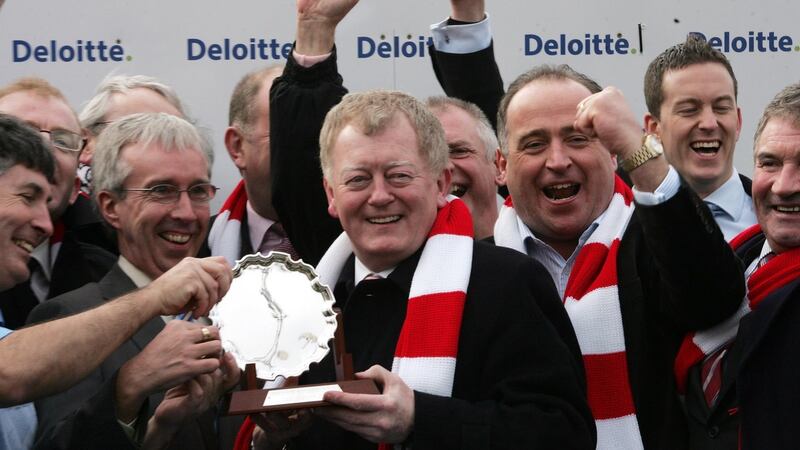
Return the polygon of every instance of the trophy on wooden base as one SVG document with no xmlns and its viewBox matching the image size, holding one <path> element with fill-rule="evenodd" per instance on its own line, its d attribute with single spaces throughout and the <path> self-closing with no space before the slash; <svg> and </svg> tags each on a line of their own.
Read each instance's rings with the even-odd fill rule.
<svg viewBox="0 0 800 450">
<path fill-rule="evenodd" d="M 219 327 L 223 349 L 233 354 L 240 368 L 244 370 L 243 390 L 231 393 L 228 399 L 227 414 L 236 415 L 319 407 L 329 405 L 321 399 L 326 391 L 378 394 L 378 388 L 372 380 L 354 378 L 351 355 L 346 352 L 342 312 L 333 309 L 334 299 L 330 288 L 320 283 L 311 265 L 292 260 L 288 254 L 272 251 L 267 257 L 259 254 L 245 256 L 237 262 L 231 287 L 226 295 L 212 310 L 208 317 Z M 318 363 L 332 350 L 337 380 L 321 384 L 296 386 L 297 378 L 313 363 Z M 265 380 L 272 389 L 258 389 L 258 379 Z M 327 344 L 333 340 L 333 349 Z"/>
</svg>

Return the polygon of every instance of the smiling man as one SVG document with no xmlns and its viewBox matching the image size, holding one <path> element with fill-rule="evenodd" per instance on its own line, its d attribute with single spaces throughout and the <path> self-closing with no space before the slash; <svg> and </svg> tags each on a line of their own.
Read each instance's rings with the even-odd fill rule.
<svg viewBox="0 0 800 450">
<path fill-rule="evenodd" d="M 651 62 L 645 75 L 644 90 L 648 111 L 645 117 L 645 126 L 648 132 L 660 137 L 668 160 L 692 188 L 709 206 L 726 239 L 729 240 L 757 221 L 750 196 L 751 181 L 737 172 L 733 164 L 735 148 L 741 130 L 742 118 L 737 102 L 738 86 L 732 67 L 725 55 L 700 38 L 690 35 L 685 42 L 668 48 Z"/>
<path fill-rule="evenodd" d="M 164 113 L 130 115 L 113 123 L 101 134 L 93 160 L 93 191 L 101 214 L 116 234 L 120 255 L 118 262 L 103 279 L 43 303 L 31 313 L 31 321 L 41 321 L 77 312 L 105 303 L 108 299 L 147 286 L 183 260 L 196 254 L 205 236 L 209 217 L 209 203 L 217 189 L 209 181 L 213 155 L 210 145 L 191 124 L 180 118 Z M 193 322 L 155 317 L 131 338 L 116 349 L 90 376 L 64 393 L 36 401 L 40 425 L 36 445 L 60 448 L 130 448 L 140 443 L 157 414 L 166 389 L 218 368 L 203 362 L 205 355 L 218 354 L 220 346 L 209 345 L 207 337 L 216 336 L 216 328 Z M 206 428 L 213 427 L 214 412 L 207 412 L 181 426 L 173 443 L 174 448 L 216 448 L 216 436 Z M 216 388 L 228 386 L 239 375 L 230 354 L 221 359 L 228 375 Z"/>
<path fill-rule="evenodd" d="M 597 83 L 567 66 L 539 66 L 521 75 L 510 86 L 499 107 L 498 130 L 503 157 L 500 162 L 512 198 L 501 211 L 495 230 L 495 242 L 527 254 L 546 266 L 559 291 L 576 332 L 584 360 L 589 397 L 598 432 L 598 449 L 638 448 L 653 449 L 685 449 L 687 429 L 670 368 L 686 330 L 704 328 L 720 322 L 735 309 L 744 291 L 739 264 L 701 200 L 683 184 L 661 154 L 657 139 L 643 134 L 619 90 L 612 88 L 601 89 Z M 634 193 L 614 174 L 618 163 L 627 170 L 634 183 Z M 715 267 L 715 276 L 707 276 L 708 267 Z"/>
</svg>

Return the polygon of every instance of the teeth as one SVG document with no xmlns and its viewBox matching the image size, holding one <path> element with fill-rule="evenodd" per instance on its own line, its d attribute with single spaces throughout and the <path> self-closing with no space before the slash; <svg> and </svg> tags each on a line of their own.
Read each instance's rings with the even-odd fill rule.
<svg viewBox="0 0 800 450">
<path fill-rule="evenodd" d="M 776 210 L 780 212 L 800 212 L 800 206 L 789 207 L 785 206 L 775 206 Z"/>
<path fill-rule="evenodd" d="M 31 244 L 23 240 L 15 239 L 13 241 L 16 245 L 20 247 L 29 253 L 30 253 L 34 250 L 34 246 Z"/>
<path fill-rule="evenodd" d="M 558 200 L 568 198 L 577 195 L 580 189 L 580 184 L 570 183 L 566 184 L 559 184 L 550 186 L 543 189 L 544 194 L 549 198 L 553 200 Z"/>
<path fill-rule="evenodd" d="M 378 218 L 373 218 L 367 220 L 371 223 L 378 224 L 383 224 L 390 223 L 396 221 L 400 219 L 400 215 L 393 215 L 395 216 L 390 216 Z"/>
<path fill-rule="evenodd" d="M 718 151 L 721 146 L 721 141 L 713 141 L 709 142 L 695 142 L 691 144 L 691 149 L 705 153 L 710 152 L 714 152 Z"/>
<path fill-rule="evenodd" d="M 183 234 L 166 232 L 159 235 L 168 241 L 176 243 L 183 244 L 189 241 L 191 235 Z"/>
<path fill-rule="evenodd" d="M 450 193 L 458 197 L 462 197 L 466 192 L 467 190 L 465 186 L 456 184 L 452 184 L 451 186 Z"/>
</svg>

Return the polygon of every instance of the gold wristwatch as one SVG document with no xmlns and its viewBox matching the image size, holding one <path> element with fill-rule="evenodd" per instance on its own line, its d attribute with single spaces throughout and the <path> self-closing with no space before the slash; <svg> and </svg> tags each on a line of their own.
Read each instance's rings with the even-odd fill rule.
<svg viewBox="0 0 800 450">
<path fill-rule="evenodd" d="M 643 136 L 641 148 L 634 153 L 634 154 L 620 162 L 620 166 L 624 171 L 629 172 L 637 168 L 646 162 L 663 154 L 663 147 L 659 138 L 653 134 L 647 134 Z"/>
</svg>

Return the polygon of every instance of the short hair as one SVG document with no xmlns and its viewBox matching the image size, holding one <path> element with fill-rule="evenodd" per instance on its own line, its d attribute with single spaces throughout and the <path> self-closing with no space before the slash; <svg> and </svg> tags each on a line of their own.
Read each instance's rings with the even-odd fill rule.
<svg viewBox="0 0 800 450">
<path fill-rule="evenodd" d="M 190 149 L 198 149 L 208 164 L 208 173 L 210 178 L 213 161 L 213 151 L 207 136 L 190 123 L 179 117 L 164 113 L 137 113 L 122 118 L 112 123 L 100 134 L 92 162 L 92 192 L 96 194 L 102 191 L 122 193 L 121 189 L 132 168 L 120 161 L 120 153 L 126 146 L 135 144 L 150 145 L 158 145 L 166 151 L 180 151 Z"/>
<path fill-rule="evenodd" d="M 360 93 L 347 94 L 342 101 L 327 113 L 320 135 L 320 158 L 323 174 L 327 180 L 331 180 L 331 152 L 336 140 L 343 129 L 348 125 L 356 126 L 364 135 L 371 136 L 382 132 L 398 114 L 403 114 L 409 121 L 416 133 L 417 142 L 421 156 L 425 159 L 431 172 L 437 176 L 447 167 L 449 150 L 446 143 L 443 129 L 439 121 L 424 104 L 407 94 L 396 91 L 373 90 Z"/>
<path fill-rule="evenodd" d="M 108 75 L 98 85 L 93 96 L 85 105 L 79 115 L 81 126 L 95 136 L 99 133 L 98 126 L 108 113 L 112 96 L 116 94 L 125 94 L 135 89 L 141 88 L 148 89 L 160 95 L 169 103 L 177 109 L 184 118 L 188 118 L 182 103 L 176 93 L 172 88 L 153 77 L 142 75 Z"/>
<path fill-rule="evenodd" d="M 0 175 L 16 165 L 21 165 L 35 171 L 42 173 L 50 183 L 54 183 L 54 171 L 55 163 L 52 153 L 38 131 L 13 116 L 6 114 L 0 114 Z"/>
<path fill-rule="evenodd" d="M 44 97 L 54 97 L 69 105 L 68 101 L 61 91 L 44 79 L 37 77 L 23 77 L 7 85 L 0 88 L 0 99 L 8 95 L 19 92 L 31 92 Z"/>
<path fill-rule="evenodd" d="M 660 109 L 664 101 L 663 82 L 664 75 L 669 71 L 682 69 L 691 65 L 705 63 L 719 63 L 727 70 L 733 82 L 734 92 L 734 99 L 738 98 L 738 83 L 729 60 L 722 52 L 711 47 L 706 40 L 690 32 L 684 42 L 670 47 L 657 56 L 649 65 L 646 71 L 644 79 L 644 93 L 647 107 L 650 114 L 655 118 L 660 119 Z"/>
<path fill-rule="evenodd" d="M 788 120 L 795 126 L 800 128 L 800 82 L 791 84 L 780 91 L 770 102 L 766 107 L 759 121 L 754 137 L 754 150 L 757 145 L 761 135 L 769 120 L 776 118 L 780 118 Z"/>
<path fill-rule="evenodd" d="M 239 80 L 235 87 L 231 96 L 229 108 L 229 126 L 239 126 L 243 131 L 249 131 L 252 126 L 256 116 L 256 110 L 255 99 L 263 84 L 264 80 L 272 76 L 278 76 L 283 72 L 284 65 L 272 65 L 249 73 Z"/>
<path fill-rule="evenodd" d="M 507 112 L 509 105 L 513 98 L 519 91 L 532 82 L 540 80 L 566 81 L 571 80 L 585 87 L 593 94 L 602 91 L 602 87 L 595 81 L 591 78 L 584 74 L 576 71 L 568 65 L 564 64 L 558 65 L 545 65 L 535 67 L 519 76 L 512 82 L 507 91 L 500 101 L 498 112 L 498 135 L 501 151 L 504 155 L 508 155 L 508 132 L 506 124 L 507 120 Z"/>
<path fill-rule="evenodd" d="M 476 121 L 478 136 L 485 148 L 487 160 L 493 163 L 496 149 L 499 147 L 497 137 L 491 124 L 482 110 L 475 104 L 458 98 L 443 96 L 432 96 L 425 100 L 426 106 L 432 110 L 444 110 L 448 108 L 457 108 L 465 112 Z"/>
</svg>

